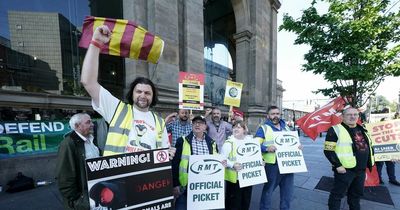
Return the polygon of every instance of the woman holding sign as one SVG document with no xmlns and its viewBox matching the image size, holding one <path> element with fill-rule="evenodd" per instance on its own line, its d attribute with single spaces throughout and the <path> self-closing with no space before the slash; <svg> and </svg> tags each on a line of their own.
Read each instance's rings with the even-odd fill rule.
<svg viewBox="0 0 400 210">
<path fill-rule="evenodd" d="M 233 125 L 233 135 L 228 138 L 223 145 L 221 153 L 227 160 L 227 166 L 225 170 L 226 189 L 225 206 L 227 210 L 232 210 L 237 209 L 244 210 L 249 209 L 251 198 L 252 190 L 252 186 L 240 188 L 237 176 L 238 173 L 241 169 L 241 164 L 236 161 L 236 153 L 238 145 L 241 141 L 247 140 L 251 140 L 252 136 L 246 135 L 248 129 L 246 124 L 242 121 L 235 121 Z"/>
</svg>

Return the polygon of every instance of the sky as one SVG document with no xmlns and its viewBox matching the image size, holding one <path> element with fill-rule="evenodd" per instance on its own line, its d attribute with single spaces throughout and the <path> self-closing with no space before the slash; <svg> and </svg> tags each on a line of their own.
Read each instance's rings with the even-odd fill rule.
<svg viewBox="0 0 400 210">
<path fill-rule="evenodd" d="M 295 33 L 291 33 L 284 31 L 279 31 L 277 39 L 277 61 L 278 77 L 283 83 L 283 88 L 286 90 L 283 94 L 283 101 L 305 100 L 314 99 L 321 99 L 328 98 L 320 94 L 315 94 L 311 92 L 321 88 L 330 87 L 330 84 L 325 81 L 322 76 L 313 74 L 309 72 L 301 72 L 301 65 L 305 63 L 303 57 L 310 47 L 303 45 L 294 45 L 294 41 L 296 37 Z M 312 0 L 280 0 L 281 4 L 281 8 L 278 11 L 278 26 L 282 24 L 282 20 L 283 14 L 287 13 L 296 19 L 300 17 L 304 9 L 308 8 L 311 4 Z M 385 96 L 390 101 L 398 101 L 398 97 L 400 89 L 400 77 L 389 77 L 378 87 L 376 94 Z M 329 7 L 325 4 L 318 3 L 318 11 L 326 12 Z M 399 9 L 400 4 L 398 4 L 390 11 L 395 11 Z"/>
<path fill-rule="evenodd" d="M 81 26 L 83 22 L 84 17 L 89 14 L 88 0 L 24 0 L 0 0 L 0 35 L 8 39 L 9 39 L 8 12 L 9 10 L 22 11 L 29 11 L 52 12 L 57 12 L 62 14 L 70 21 L 76 26 Z"/>
</svg>

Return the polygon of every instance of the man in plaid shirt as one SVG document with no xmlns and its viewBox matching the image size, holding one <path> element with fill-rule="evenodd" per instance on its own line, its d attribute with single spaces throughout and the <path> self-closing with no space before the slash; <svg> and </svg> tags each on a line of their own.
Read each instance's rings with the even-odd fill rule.
<svg viewBox="0 0 400 210">
<path fill-rule="evenodd" d="M 174 188 L 173 192 L 174 196 L 177 200 L 176 201 L 175 210 L 187 210 L 186 204 L 187 206 L 186 198 L 187 200 L 187 180 L 181 180 L 180 176 L 188 175 L 188 166 L 189 156 L 194 155 L 202 155 L 213 154 L 217 155 L 218 153 L 215 141 L 212 139 L 205 133 L 207 125 L 206 124 L 206 120 L 201 116 L 195 116 L 192 121 L 192 131 L 187 136 L 183 136 L 178 138 L 175 146 L 176 148 L 176 153 L 172 161 L 172 165 L 173 183 Z M 226 161 L 224 164 L 226 165 Z"/>
<path fill-rule="evenodd" d="M 176 141 L 179 137 L 180 137 L 188 135 L 192 130 L 192 126 L 189 120 L 189 114 L 188 110 L 186 110 L 180 109 L 177 114 L 176 112 L 171 114 L 167 116 L 165 120 L 167 124 L 166 128 L 168 132 L 172 134 L 172 142 L 171 146 L 175 147 Z M 174 120 L 173 119 L 178 115 L 178 119 Z"/>
</svg>

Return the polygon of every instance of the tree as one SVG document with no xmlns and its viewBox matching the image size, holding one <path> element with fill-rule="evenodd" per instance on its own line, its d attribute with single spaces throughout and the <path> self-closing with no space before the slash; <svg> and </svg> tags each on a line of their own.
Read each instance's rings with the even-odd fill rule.
<svg viewBox="0 0 400 210">
<path fill-rule="evenodd" d="M 384 113 L 385 111 L 386 110 L 391 112 L 395 112 L 397 109 L 397 103 L 394 101 L 390 102 L 387 98 L 381 95 L 376 95 L 378 96 L 372 95 L 370 98 L 369 103 L 367 107 L 370 109 L 371 109 L 371 113 Z"/>
<path fill-rule="evenodd" d="M 361 106 L 365 104 L 370 96 L 387 76 L 400 76 L 400 11 L 391 12 L 389 0 L 324 0 L 330 4 L 327 14 L 319 14 L 316 8 L 317 1 L 314 0 L 309 8 L 303 11 L 301 18 L 296 19 L 284 13 L 283 22 L 279 29 L 295 33 L 297 37 L 294 44 L 307 44 L 312 48 L 304 56 L 306 62 L 303 66 L 303 71 L 311 72 L 322 75 L 332 86 L 328 88 L 318 89 L 315 93 L 321 93 L 327 96 L 335 97 L 339 95 L 351 98 L 351 104 L 355 106 Z"/>
</svg>

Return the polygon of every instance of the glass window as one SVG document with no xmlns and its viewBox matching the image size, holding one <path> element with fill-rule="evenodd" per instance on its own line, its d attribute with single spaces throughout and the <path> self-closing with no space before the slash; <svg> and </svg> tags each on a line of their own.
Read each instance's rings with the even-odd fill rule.
<svg viewBox="0 0 400 210">
<path fill-rule="evenodd" d="M 46 95 L 60 97 L 73 101 L 70 96 L 87 96 L 86 92 L 79 82 L 82 63 L 86 50 L 78 47 L 82 31 L 82 27 L 85 16 L 96 16 L 114 18 L 123 18 L 122 0 L 111 1 L 101 0 L 69 0 L 65 1 L 45 0 L 2 0 L 0 6 L 0 91 L 14 91 L 23 92 L 27 95 L 32 94 L 32 101 L 20 101 L 16 96 L 15 103 L 26 103 L 27 108 L 35 108 L 32 102 L 37 95 Z M 101 54 L 99 74 L 99 82 L 116 96 L 121 98 L 123 94 L 124 80 L 124 72 L 123 58 Z"/>
</svg>

